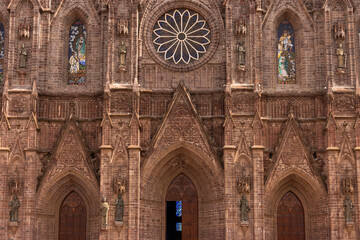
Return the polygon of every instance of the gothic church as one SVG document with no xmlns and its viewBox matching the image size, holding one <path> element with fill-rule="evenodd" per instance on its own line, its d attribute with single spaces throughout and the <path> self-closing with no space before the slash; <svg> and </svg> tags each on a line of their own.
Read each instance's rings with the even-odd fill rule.
<svg viewBox="0 0 360 240">
<path fill-rule="evenodd" d="M 240 240 L 360 240 L 360 0 L 0 0 L 0 89 L 2 93 L 0 125 L 0 239 L 25 240 Z"/>
</svg>

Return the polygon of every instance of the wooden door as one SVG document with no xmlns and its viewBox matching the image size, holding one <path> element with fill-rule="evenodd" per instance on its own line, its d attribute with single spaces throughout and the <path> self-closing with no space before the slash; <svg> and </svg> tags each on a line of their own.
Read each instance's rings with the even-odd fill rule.
<svg viewBox="0 0 360 240">
<path fill-rule="evenodd" d="M 302 204 L 298 198 L 293 192 L 289 191 L 284 195 L 280 201 L 278 206 L 277 219 L 277 230 L 278 240 L 305 240 L 305 231 L 304 210 Z"/>
<path fill-rule="evenodd" d="M 86 240 L 86 223 L 87 217 L 86 208 L 84 202 L 79 194 L 73 191 L 69 193 L 62 203 L 60 208 L 59 217 L 59 240 Z"/>
<path fill-rule="evenodd" d="M 182 206 L 181 211 L 181 218 L 178 217 L 176 221 L 181 222 L 182 227 L 180 235 L 178 232 L 177 234 L 172 232 L 175 227 L 169 226 L 170 225 L 177 224 L 171 221 L 175 218 L 171 218 L 172 214 L 168 211 L 175 211 L 170 207 L 167 208 L 167 240 L 174 240 L 169 236 L 176 236 L 176 239 L 187 240 L 198 240 L 198 197 L 197 192 L 195 187 L 189 178 L 182 174 L 174 179 L 170 185 L 168 189 L 166 200 L 167 202 L 167 206 L 171 206 L 175 201 L 181 201 Z"/>
</svg>

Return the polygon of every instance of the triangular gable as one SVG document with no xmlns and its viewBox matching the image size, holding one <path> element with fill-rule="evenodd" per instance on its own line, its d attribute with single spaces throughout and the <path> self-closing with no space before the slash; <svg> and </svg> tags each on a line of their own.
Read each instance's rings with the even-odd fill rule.
<svg viewBox="0 0 360 240">
<path fill-rule="evenodd" d="M 322 182 L 322 181 L 317 172 L 313 167 L 310 161 L 311 157 L 310 150 L 308 149 L 302 136 L 298 124 L 292 115 L 290 114 L 281 138 L 279 147 L 275 149 L 274 161 L 271 167 L 270 167 L 268 176 L 266 180 L 266 184 L 267 184 L 282 173 L 294 169 L 299 170 L 303 172 L 310 177 L 315 178 L 318 182 Z"/>
<path fill-rule="evenodd" d="M 313 26 L 313 21 L 310 15 L 307 10 L 307 9 L 302 0 L 273 0 L 270 5 L 265 15 L 263 22 L 263 27 L 265 26 L 270 16 L 270 15 L 275 14 L 281 13 L 287 11 L 291 11 L 299 16 L 304 15 L 305 16 L 307 20 L 309 25 Z"/>
<path fill-rule="evenodd" d="M 4 123 L 9 131 L 11 129 L 11 125 L 10 124 L 7 116 L 5 112 L 3 111 L 1 115 L 1 119 L 0 123 L 2 126 Z"/>
<path fill-rule="evenodd" d="M 119 134 L 118 140 L 116 142 L 115 148 L 112 155 L 111 162 L 117 161 L 116 160 L 115 158 L 119 158 L 118 157 L 122 158 L 126 160 L 128 159 L 127 149 L 121 136 L 121 134 Z"/>
<path fill-rule="evenodd" d="M 340 154 L 339 152 L 337 163 L 340 165 L 343 160 L 349 160 L 350 163 L 354 166 L 355 166 L 355 162 L 354 157 L 353 150 L 350 143 L 349 138 L 346 133 L 345 131 L 344 131 L 342 143 L 340 149 Z"/>
<path fill-rule="evenodd" d="M 251 155 L 250 148 L 247 143 L 245 134 L 242 131 L 240 138 L 238 146 L 236 151 L 235 160 L 236 161 L 243 156 L 245 156 L 248 158 L 246 159 L 251 159 L 250 156 Z"/>
<path fill-rule="evenodd" d="M 236 124 L 234 120 L 233 115 L 231 109 L 230 111 L 229 109 L 228 114 L 226 114 L 225 119 L 223 125 L 223 127 L 227 127 L 228 126 L 234 128 L 236 128 Z"/>
<path fill-rule="evenodd" d="M 154 149 L 161 146 L 182 142 L 186 142 L 200 146 L 204 150 L 215 159 L 216 154 L 209 137 L 205 130 L 201 120 L 191 100 L 190 96 L 185 87 L 183 82 L 180 82 L 174 94 L 172 101 L 160 127 L 153 139 L 152 144 L 152 148 Z"/>
<path fill-rule="evenodd" d="M 332 129 L 330 128 L 336 129 L 338 128 L 338 124 L 332 112 L 331 113 L 330 111 L 329 116 L 325 125 L 325 129 Z"/>
<path fill-rule="evenodd" d="M 32 125 L 34 126 L 36 130 L 40 130 L 39 129 L 37 118 L 34 112 L 33 111 L 30 117 L 26 126 L 26 129 L 30 129 L 28 128 Z"/>
<path fill-rule="evenodd" d="M 16 139 L 14 144 L 12 148 L 11 147 L 10 159 L 14 159 L 17 155 L 18 156 L 22 159 L 24 160 L 25 159 L 25 155 L 22 147 L 21 144 L 19 136 Z"/>
<path fill-rule="evenodd" d="M 257 110 L 254 116 L 254 118 L 251 125 L 254 128 L 262 128 L 263 126 L 264 125 L 260 115 L 258 111 L 259 110 Z"/>
<path fill-rule="evenodd" d="M 71 170 L 76 171 L 80 174 L 84 175 L 91 180 L 95 182 L 97 181 L 95 175 L 93 166 L 90 163 L 90 157 L 87 152 L 84 144 L 82 140 L 81 134 L 76 122 L 74 119 L 69 119 L 66 123 L 63 131 L 56 147 L 52 156 L 50 166 L 47 170 L 44 179 L 47 178 L 51 179 L 58 174 L 65 171 Z"/>
<path fill-rule="evenodd" d="M 105 112 L 102 120 L 100 124 L 100 127 L 102 127 L 106 124 L 110 124 L 111 127 L 113 127 L 113 123 L 111 119 L 110 114 L 106 112 L 106 114 Z"/>
<path fill-rule="evenodd" d="M 349 0 L 326 0 L 326 2 L 324 4 L 323 8 L 325 11 L 329 11 L 333 7 L 342 7 L 345 11 L 345 7 L 348 11 L 353 11 L 353 5 L 351 1 Z"/>
</svg>

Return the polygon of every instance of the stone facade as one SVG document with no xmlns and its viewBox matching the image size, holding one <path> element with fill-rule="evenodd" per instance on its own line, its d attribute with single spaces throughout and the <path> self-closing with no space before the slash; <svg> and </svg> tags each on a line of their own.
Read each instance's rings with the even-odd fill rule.
<svg viewBox="0 0 360 240">
<path fill-rule="evenodd" d="M 360 239 L 360 40 L 360 0 L 89 0 L 0 0 L 0 22 L 3 27 L 0 49 L 5 49 L 1 62 L 0 185 L 0 239 L 59 239 L 59 209 L 67 195 L 75 190 L 86 209 L 86 239 L 166 240 L 166 194 L 170 184 L 180 174 L 186 175 L 196 188 L 198 197 L 198 239 L 226 240 L 247 239 L 277 239 L 277 211 L 280 200 L 289 191 L 294 192 L 304 207 L 305 239 Z M 187 8 L 203 28 L 201 46 L 189 52 L 191 58 L 181 51 L 180 63 L 176 63 L 178 55 L 168 60 L 156 45 L 156 26 L 167 12 L 176 16 L 175 9 L 184 15 Z M 292 25 L 294 34 L 289 38 L 293 47 L 290 51 L 296 64 L 295 84 L 279 84 L 281 56 L 279 28 L 285 20 Z M 123 222 L 115 222 L 115 212 L 118 193 L 123 194 Z M 18 221 L 10 221 L 11 202 L 15 194 L 19 198 Z M 249 210 L 246 223 L 242 222 L 239 202 L 243 195 L 247 198 Z M 104 197 L 109 204 L 107 225 L 103 223 L 99 207 Z M 85 80 L 79 84 L 69 84 L 69 76 L 81 70 Z M 76 20 L 85 30 L 77 35 L 68 33 Z M 86 51 L 82 68 L 69 58 L 73 50 L 78 61 Z M 183 41 L 187 36 L 176 35 L 178 41 Z"/>
</svg>

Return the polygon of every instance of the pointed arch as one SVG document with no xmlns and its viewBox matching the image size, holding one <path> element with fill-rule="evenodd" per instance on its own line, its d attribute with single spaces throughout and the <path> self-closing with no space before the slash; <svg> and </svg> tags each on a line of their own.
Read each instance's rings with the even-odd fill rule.
<svg viewBox="0 0 360 240">
<path fill-rule="evenodd" d="M 58 174 L 52 181 L 44 181 L 46 184 L 41 185 L 37 193 L 36 208 L 36 219 L 38 232 L 36 234 L 36 239 L 55 239 L 59 234 L 59 215 L 60 207 L 63 201 L 71 192 L 76 191 L 84 202 L 87 214 L 86 223 L 88 227 L 86 239 L 97 239 L 98 235 L 97 226 L 98 226 L 99 202 L 100 197 L 99 188 L 96 183 L 89 182 L 89 179 L 72 170 Z"/>
<path fill-rule="evenodd" d="M 152 155 L 147 159 L 145 164 L 141 168 L 141 209 L 142 215 L 141 228 L 145 230 L 141 234 L 140 238 L 154 239 L 160 236 L 165 236 L 166 213 L 165 208 L 165 202 L 167 190 L 172 182 L 178 175 L 183 174 L 190 179 L 197 191 L 199 203 L 199 228 L 199 239 L 221 239 L 223 236 L 223 224 L 222 217 L 223 207 L 222 203 L 224 188 L 223 178 L 221 169 L 217 166 L 217 162 L 213 160 L 199 148 L 186 143 L 180 143 L 180 144 L 172 146 L 158 154 Z M 152 209 L 158 209 L 155 214 L 148 212 Z M 163 226 L 159 228 L 159 221 Z M 145 216 L 151 216 L 151 218 Z"/>
<path fill-rule="evenodd" d="M 85 24 L 81 20 L 77 19 L 71 24 L 69 32 L 69 50 L 68 54 L 69 62 L 68 85 L 84 85 L 86 78 L 86 42 L 87 44 L 86 35 L 86 31 Z"/>
<path fill-rule="evenodd" d="M 266 230 L 266 238 L 272 239 L 274 235 L 277 236 L 277 208 L 282 197 L 289 191 L 293 192 L 298 198 L 302 204 L 304 209 L 305 225 L 305 234 L 308 239 L 320 239 L 325 237 L 323 236 L 328 236 L 327 226 L 323 226 L 328 224 L 328 220 L 327 211 L 328 207 L 326 190 L 315 180 L 302 173 L 300 170 L 294 169 L 286 173 L 280 174 L 271 185 L 267 185 L 265 189 L 265 225 L 269 226 Z"/>
<path fill-rule="evenodd" d="M 62 1 L 59 7 L 50 22 L 49 36 L 48 57 L 52 61 L 48 61 L 48 69 L 46 78 L 38 83 L 39 88 L 47 89 L 49 92 L 58 91 L 58 88 L 62 88 L 67 89 L 67 92 L 79 92 L 79 89 L 94 92 L 102 88 L 102 82 L 96 79 L 101 79 L 101 71 L 102 67 L 100 63 L 102 57 L 101 52 L 97 46 L 101 41 L 100 30 L 100 21 L 97 13 L 93 5 L 89 0 L 79 3 L 72 1 Z M 72 52 L 70 45 L 69 44 L 74 37 L 75 53 L 79 55 L 78 51 L 79 41 L 83 42 L 81 50 L 82 59 L 76 62 L 70 60 Z M 71 30 L 76 24 L 78 20 L 81 25 L 81 29 L 86 30 L 81 34 L 73 36 Z M 76 78 L 71 80 L 71 72 L 76 75 L 83 71 L 86 63 L 86 72 Z M 72 86 L 72 85 L 84 85 L 81 88 Z M 79 69 L 78 73 L 75 73 L 78 65 Z M 83 84 L 84 77 L 86 80 L 86 85 Z M 74 67 L 70 69 L 71 61 Z M 54 65 L 61 66 L 55 69 Z M 51 78 L 52 83 L 48 84 Z"/>
<path fill-rule="evenodd" d="M 286 89 L 287 90 L 303 89 L 309 87 L 314 78 L 312 74 L 314 67 L 311 60 L 314 60 L 313 51 L 310 50 L 313 48 L 313 38 L 314 26 L 313 21 L 306 8 L 302 0 L 274 0 L 271 5 L 265 16 L 262 24 L 263 34 L 263 42 L 273 42 L 271 52 L 273 54 L 265 55 L 263 61 L 263 69 L 265 69 L 263 76 L 264 88 L 270 88 L 278 90 Z M 279 27 L 286 20 L 293 30 L 294 34 L 292 38 L 292 45 L 296 47 L 291 49 L 297 53 L 293 56 L 296 67 L 294 74 L 296 70 L 296 79 L 295 77 L 290 81 L 279 81 L 279 74 L 281 74 L 279 63 L 287 64 L 287 59 L 281 58 L 281 52 L 279 52 L 279 41 L 281 36 L 279 36 Z M 264 43 L 263 48 L 264 52 L 269 52 L 269 45 Z M 284 86 L 282 82 L 289 83 L 297 83 L 290 86 Z M 306 60 L 303 56 L 307 56 Z"/>
</svg>

